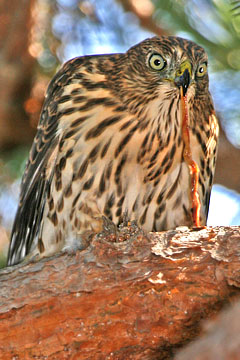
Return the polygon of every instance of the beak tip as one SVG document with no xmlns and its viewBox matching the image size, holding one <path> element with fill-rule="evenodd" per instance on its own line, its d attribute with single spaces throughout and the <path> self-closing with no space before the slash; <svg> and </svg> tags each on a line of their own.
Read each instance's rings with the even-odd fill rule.
<svg viewBox="0 0 240 360">
<path fill-rule="evenodd" d="M 190 74 L 188 69 L 185 69 L 182 75 L 176 77 L 175 80 L 175 85 L 180 88 L 181 86 L 183 91 L 183 96 L 185 96 L 187 92 L 190 82 Z"/>
<path fill-rule="evenodd" d="M 187 92 L 188 89 L 188 85 L 184 85 L 182 86 L 183 92 L 183 96 L 185 96 Z"/>
</svg>

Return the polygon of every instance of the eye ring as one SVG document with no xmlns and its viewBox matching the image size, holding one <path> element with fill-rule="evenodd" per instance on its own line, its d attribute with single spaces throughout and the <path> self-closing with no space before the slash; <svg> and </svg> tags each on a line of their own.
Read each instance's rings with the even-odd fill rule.
<svg viewBox="0 0 240 360">
<path fill-rule="evenodd" d="M 149 66 L 154 70 L 160 71 L 164 69 L 166 67 L 167 63 L 165 59 L 159 54 L 155 54 L 157 53 L 153 54 L 152 54 L 149 59 Z"/>
<path fill-rule="evenodd" d="M 197 77 L 203 77 L 207 72 L 207 63 L 205 62 L 203 63 L 201 63 L 198 67 L 196 74 Z"/>
</svg>

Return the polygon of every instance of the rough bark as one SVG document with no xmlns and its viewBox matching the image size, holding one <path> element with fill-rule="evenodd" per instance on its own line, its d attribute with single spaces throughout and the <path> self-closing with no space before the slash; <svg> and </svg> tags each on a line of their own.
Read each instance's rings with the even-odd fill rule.
<svg viewBox="0 0 240 360">
<path fill-rule="evenodd" d="M 0 41 L 1 45 L 0 54 L 0 117 L 0 149 L 5 149 L 11 146 L 28 142 L 32 139 L 34 131 L 29 124 L 28 117 L 24 109 L 24 103 L 29 96 L 32 84 L 32 78 L 33 68 L 35 61 L 30 55 L 28 51 L 31 20 L 31 10 L 34 0 L 2 0 L 0 3 Z"/>
<path fill-rule="evenodd" d="M 170 359 L 178 348 L 199 334 L 202 320 L 216 314 L 223 306 L 240 293 L 240 227 L 203 228 L 197 231 L 190 231 L 187 227 L 168 232 L 145 234 L 132 224 L 117 231 L 107 225 L 103 233 L 95 236 L 85 249 L 56 255 L 39 261 L 2 270 L 0 278 L 0 358 L 5 359 L 118 359 Z"/>
</svg>

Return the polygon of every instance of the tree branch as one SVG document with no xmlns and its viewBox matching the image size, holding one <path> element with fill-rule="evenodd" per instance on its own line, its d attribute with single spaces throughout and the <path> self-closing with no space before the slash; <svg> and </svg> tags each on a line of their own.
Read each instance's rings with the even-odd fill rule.
<svg viewBox="0 0 240 360">
<path fill-rule="evenodd" d="M 167 31 L 163 29 L 160 25 L 155 22 L 154 22 L 152 17 L 154 13 L 155 9 L 154 5 L 151 1 L 151 0 L 138 1 L 128 0 L 118 0 L 118 2 L 122 5 L 125 10 L 125 11 L 129 11 L 136 15 L 136 16 L 139 20 L 141 26 L 143 27 L 147 30 L 159 36 L 163 35 L 167 35 Z"/>
<path fill-rule="evenodd" d="M 240 236 L 239 227 L 204 228 L 197 231 L 191 231 L 187 228 L 160 233 L 146 235 L 132 224 L 118 231 L 106 228 L 105 232 L 94 237 L 92 241 L 84 250 L 71 253 L 61 253 L 51 258 L 46 258 L 40 261 L 1 270 L 0 305 L 0 352 L 4 359 L 10 359 L 14 356 L 23 359 L 41 358 L 47 355 L 49 359 L 67 359 L 71 354 L 71 359 L 168 359 L 178 347 L 195 337 L 200 331 L 200 321 L 214 314 L 235 295 L 239 295 L 240 277 Z"/>
</svg>

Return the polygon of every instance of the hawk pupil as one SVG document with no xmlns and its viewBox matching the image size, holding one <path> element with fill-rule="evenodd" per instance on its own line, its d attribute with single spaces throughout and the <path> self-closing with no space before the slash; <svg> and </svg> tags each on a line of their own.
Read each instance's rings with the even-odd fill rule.
<svg viewBox="0 0 240 360">
<path fill-rule="evenodd" d="M 154 60 L 154 64 L 157 66 L 159 66 L 161 63 L 159 59 L 155 59 L 157 60 Z"/>
</svg>

